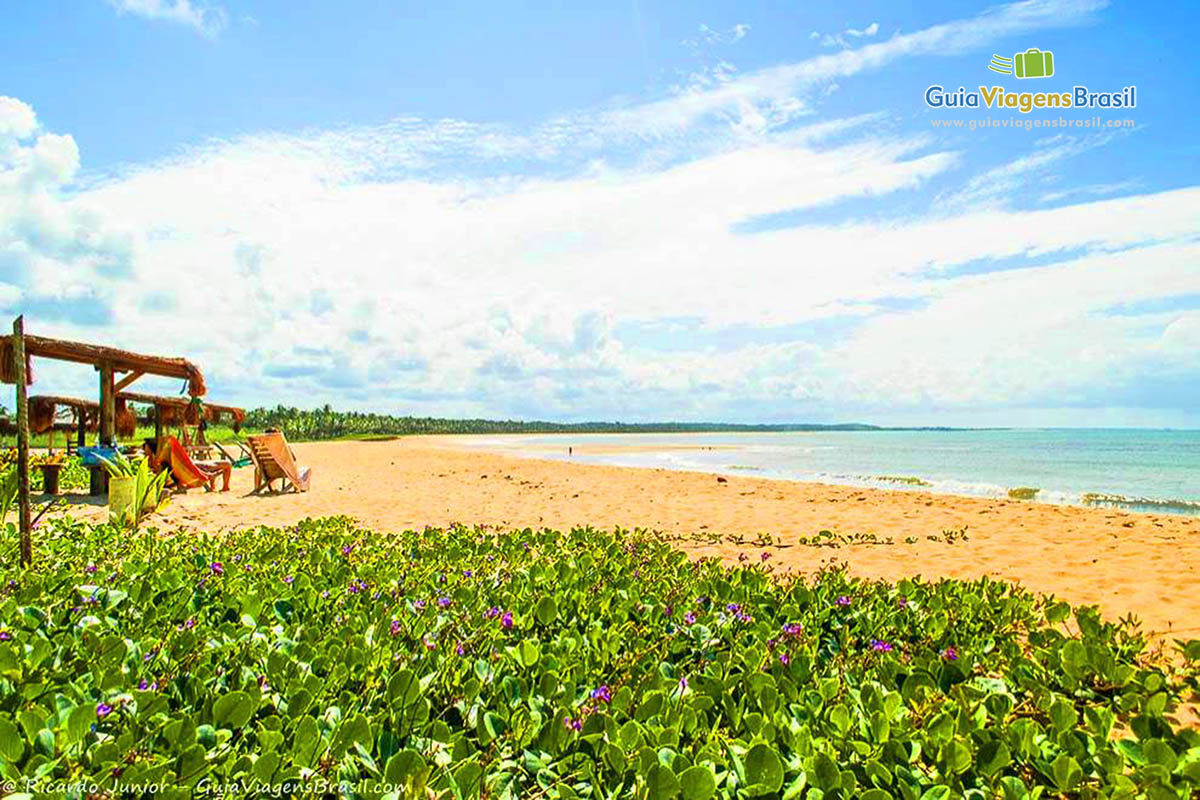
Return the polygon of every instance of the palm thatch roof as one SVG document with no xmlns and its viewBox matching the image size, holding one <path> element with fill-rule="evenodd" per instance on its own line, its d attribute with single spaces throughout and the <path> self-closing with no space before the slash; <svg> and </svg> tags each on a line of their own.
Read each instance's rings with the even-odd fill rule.
<svg viewBox="0 0 1200 800">
<path fill-rule="evenodd" d="M 160 396 L 133 392 L 122 391 L 117 394 L 118 405 L 126 401 L 154 405 L 160 422 L 169 423 L 176 423 L 181 420 L 187 424 L 198 424 L 202 415 L 207 422 L 218 423 L 227 417 L 235 431 L 239 430 L 246 416 L 245 410 L 239 407 L 196 401 L 181 397 Z"/>
<path fill-rule="evenodd" d="M 59 406 L 69 409 L 74 413 L 76 421 L 83 419 L 86 430 L 96 430 L 99 422 L 99 404 L 93 401 L 70 397 L 46 395 L 28 397 L 29 413 L 29 425 L 32 433 L 39 434 L 62 428 L 56 422 Z"/>
</svg>

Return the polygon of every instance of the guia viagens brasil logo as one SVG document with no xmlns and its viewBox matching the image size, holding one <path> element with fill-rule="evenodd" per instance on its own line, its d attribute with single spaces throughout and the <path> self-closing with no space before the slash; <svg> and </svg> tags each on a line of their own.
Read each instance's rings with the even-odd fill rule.
<svg viewBox="0 0 1200 800">
<path fill-rule="evenodd" d="M 941 85 L 935 84 L 927 88 L 924 94 L 926 105 L 932 108 L 1009 109 L 1024 113 L 1045 109 L 1119 109 L 1136 108 L 1137 86 L 1129 85 L 1118 91 L 1094 91 L 1084 85 L 1074 85 L 1067 91 L 1010 91 L 999 85 L 987 86 L 980 85 L 976 90 L 967 90 L 964 86 L 948 91 Z M 1054 77 L 1056 70 L 1055 58 L 1051 51 L 1031 48 L 1010 57 L 993 54 L 987 68 L 993 72 L 1021 79 L 1044 79 Z"/>
</svg>

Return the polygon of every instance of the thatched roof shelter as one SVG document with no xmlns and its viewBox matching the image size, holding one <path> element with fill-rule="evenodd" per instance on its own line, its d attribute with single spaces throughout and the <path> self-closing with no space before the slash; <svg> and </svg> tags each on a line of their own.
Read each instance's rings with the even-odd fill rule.
<svg viewBox="0 0 1200 800">
<path fill-rule="evenodd" d="M 235 431 L 239 430 L 247 414 L 242 408 L 205 402 L 194 402 L 186 398 L 153 395 L 131 392 L 120 392 L 117 396 L 118 407 L 124 402 L 133 402 L 153 405 L 155 409 L 156 421 L 163 424 L 176 424 L 180 422 L 191 425 L 198 424 L 202 415 L 208 423 L 218 423 L 227 419 Z"/>
<path fill-rule="evenodd" d="M 28 397 L 30 427 L 31 433 L 40 434 L 53 430 L 62 430 L 56 423 L 59 407 L 73 411 L 75 423 L 70 428 L 74 429 L 81 421 L 86 430 L 97 430 L 99 423 L 99 414 L 100 408 L 98 402 L 71 397 L 42 395 Z"/>
<path fill-rule="evenodd" d="M 136 427 L 134 416 L 123 403 L 118 407 L 117 395 L 146 374 L 186 380 L 188 394 L 195 399 L 207 393 L 202 371 L 187 359 L 145 355 L 110 347 L 27 335 L 22 335 L 25 354 L 26 383 L 33 383 L 31 365 L 34 356 L 95 366 L 100 375 L 99 422 L 99 439 L 102 444 L 114 444 L 116 432 L 132 435 Z M 16 383 L 18 373 L 13 336 L 0 337 L 0 382 Z"/>
</svg>

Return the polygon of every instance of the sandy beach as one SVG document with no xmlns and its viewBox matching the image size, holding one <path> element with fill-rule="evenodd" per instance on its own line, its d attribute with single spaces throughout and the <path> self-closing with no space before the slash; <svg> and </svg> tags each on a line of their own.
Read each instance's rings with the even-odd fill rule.
<svg viewBox="0 0 1200 800">
<path fill-rule="evenodd" d="M 758 561 L 765 550 L 777 569 L 812 571 L 832 562 L 844 562 L 855 575 L 892 580 L 909 576 L 1004 579 L 1081 604 L 1096 604 L 1111 618 L 1134 613 L 1150 634 L 1200 637 L 1200 518 L 860 488 L 650 469 L 602 466 L 515 457 L 467 447 L 455 437 L 416 437 L 396 440 L 301 443 L 294 446 L 300 463 L 315 469 L 311 491 L 302 495 L 248 496 L 253 480 L 252 468 L 236 469 L 231 492 L 178 495 L 151 524 L 214 531 L 261 524 L 281 526 L 309 517 L 345 514 L 380 532 L 456 522 L 504 527 L 645 527 L 680 536 L 679 546 L 692 554 L 736 561 L 741 553 Z M 797 543 L 823 530 L 846 536 L 873 535 L 893 543 L 816 547 Z M 104 518 L 104 508 L 77 503 L 69 513 L 92 519 Z M 948 544 L 942 531 L 965 530 L 966 537 Z M 753 543 L 764 532 L 774 537 L 771 547 Z"/>
</svg>

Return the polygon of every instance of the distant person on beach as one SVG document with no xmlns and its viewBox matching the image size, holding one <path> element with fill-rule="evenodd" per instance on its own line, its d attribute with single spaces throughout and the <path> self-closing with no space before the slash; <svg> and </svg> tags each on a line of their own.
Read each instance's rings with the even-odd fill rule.
<svg viewBox="0 0 1200 800">
<path fill-rule="evenodd" d="M 568 455 L 571 456 L 573 455 L 573 447 L 569 446 L 568 449 Z"/>
</svg>

